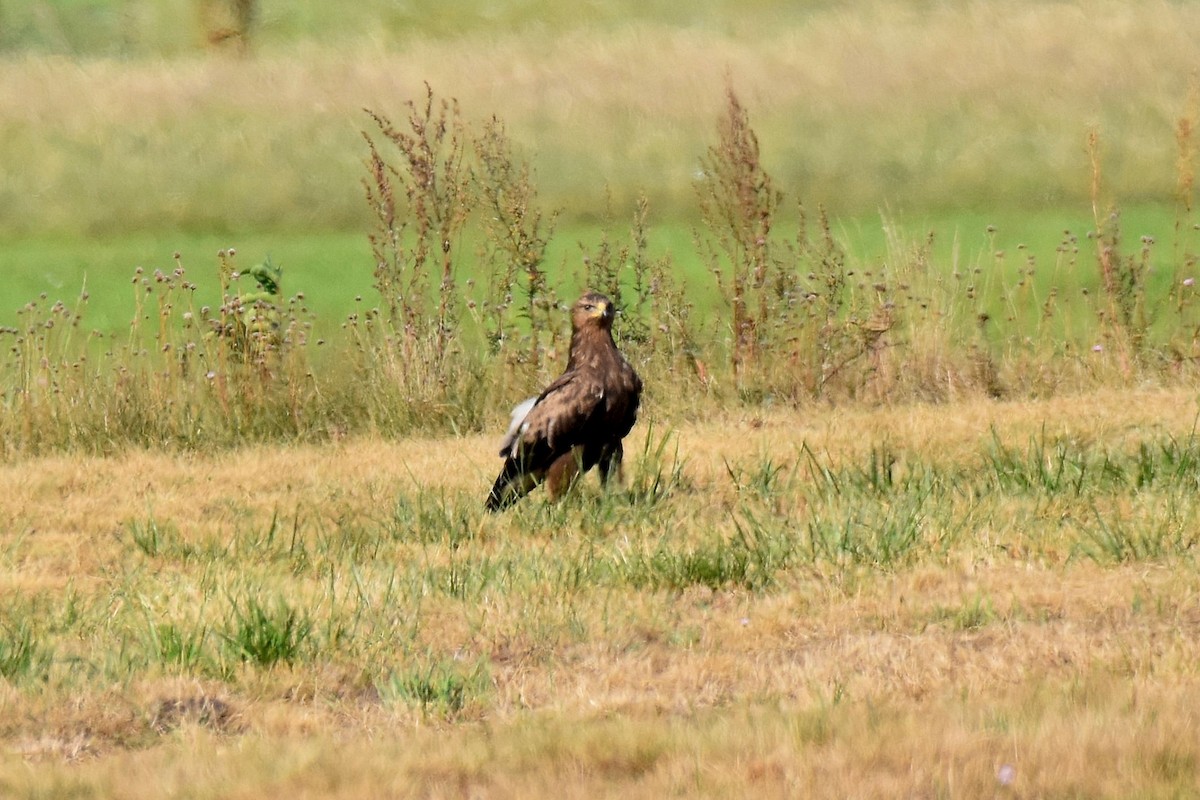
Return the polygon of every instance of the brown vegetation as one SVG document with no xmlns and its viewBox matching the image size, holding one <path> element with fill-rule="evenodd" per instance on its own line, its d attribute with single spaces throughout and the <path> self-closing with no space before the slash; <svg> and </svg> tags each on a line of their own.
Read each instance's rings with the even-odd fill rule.
<svg viewBox="0 0 1200 800">
<path fill-rule="evenodd" d="M 656 462 L 650 447 L 630 465 L 632 490 L 654 473 L 669 483 L 657 499 L 601 498 L 590 484 L 558 506 L 530 505 L 513 518 L 486 518 L 477 505 L 494 459 L 491 436 L 244 449 L 211 457 L 135 451 L 115 458 L 44 458 L 0 468 L 6 515 L 0 546 L 0 664 L 23 626 L 47 661 L 11 670 L 0 683 L 0 787 L 17 796 L 78 792 L 126 796 L 293 796 L 302 787 L 325 796 L 713 796 L 758 792 L 823 796 L 1167 795 L 1196 789 L 1199 758 L 1189 697 L 1196 691 L 1195 501 L 1187 499 L 1195 468 L 1147 454 L 1170 440 L 1187 446 L 1196 409 L 1191 391 L 1105 392 L 1042 402 L 735 414 L 677 429 L 679 462 Z M 890 555 L 845 549 L 838 559 L 769 553 L 786 540 L 804 542 L 826 520 L 890 513 L 919 501 L 918 537 Z M 289 658 L 269 662 L 229 644 L 249 597 L 263 606 L 267 630 L 278 598 L 311 626 Z M 1178 525 L 1185 538 L 1122 558 L 1117 550 L 1093 549 L 1106 525 L 1123 525 L 1131 538 Z M 1021 485 L 1017 471 L 1054 463 L 1065 452 L 1068 482 Z M 761 581 L 722 560 L 744 546 L 758 559 Z M 1074 457 L 1111 466 L 1076 474 Z M 655 436 L 647 424 L 634 431 L 635 444 Z M 169 634 L 196 648 L 170 650 Z"/>
</svg>

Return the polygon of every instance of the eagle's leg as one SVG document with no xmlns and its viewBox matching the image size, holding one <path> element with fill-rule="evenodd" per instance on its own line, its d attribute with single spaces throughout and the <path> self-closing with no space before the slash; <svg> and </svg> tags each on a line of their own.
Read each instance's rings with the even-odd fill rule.
<svg viewBox="0 0 1200 800">
<path fill-rule="evenodd" d="M 547 471 L 546 478 L 547 491 L 552 499 L 558 499 L 569 489 L 580 472 L 582 453 L 580 448 L 572 448 L 571 450 L 558 457 L 551 465 Z"/>
<path fill-rule="evenodd" d="M 623 446 L 620 441 L 604 449 L 598 462 L 601 485 L 607 487 L 610 477 L 615 477 L 619 486 L 623 481 L 622 467 L 623 455 Z"/>
</svg>

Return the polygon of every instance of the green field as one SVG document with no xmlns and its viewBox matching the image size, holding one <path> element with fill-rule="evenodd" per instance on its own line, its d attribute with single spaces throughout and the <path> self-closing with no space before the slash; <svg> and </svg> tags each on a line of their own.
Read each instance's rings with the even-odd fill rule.
<svg viewBox="0 0 1200 800">
<path fill-rule="evenodd" d="M 917 242 L 933 231 L 938 265 L 989 263 L 995 246 L 1012 254 L 1022 242 L 1046 265 L 1067 228 L 1081 237 L 1094 227 L 1086 135 L 1098 131 L 1103 172 L 1099 212 L 1118 202 L 1125 210 L 1127 240 L 1154 235 L 1157 263 L 1182 261 L 1173 230 L 1181 194 L 1179 121 L 1195 113 L 1193 5 L 1163 1 L 1135 11 L 1120 3 L 1066 5 L 967 3 L 758 4 L 591 4 L 567 16 L 529 2 L 503 9 L 471 1 L 441 4 L 435 12 L 373 2 L 333 15 L 317 2 L 262 8 L 251 30 L 249 57 L 204 44 L 208 3 L 82 2 L 65 5 L 25 0 L 5 5 L 0 69 L 0 143 L 8 164 L 0 177 L 1 315 L 42 293 L 69 301 L 87 276 L 94 325 L 109 331 L 124 327 L 132 305 L 124 285 L 135 267 L 169 267 L 177 250 L 201 287 L 217 250 L 232 246 L 256 261 L 269 254 L 287 270 L 289 286 L 306 291 L 322 324 L 337 325 L 358 295 L 371 296 L 365 237 L 371 220 L 363 198 L 365 107 L 398 119 L 427 81 L 440 98 L 456 97 L 470 126 L 496 115 L 505 123 L 518 158 L 530 162 L 543 209 L 562 212 L 547 264 L 559 272 L 577 272 L 580 242 L 593 247 L 606 215 L 619 238 L 640 192 L 650 199 L 651 248 L 672 255 L 702 306 L 711 288 L 693 244 L 700 160 L 713 143 L 727 79 L 745 100 L 762 147 L 763 164 L 791 203 L 828 207 L 837 234 L 864 269 L 887 256 L 883 220 Z M 479 271 L 467 248 L 458 268 L 466 276 Z"/>
<path fill-rule="evenodd" d="M 1141 797 L 1180 798 L 1200 794 L 1197 688 L 1200 299 L 1195 178 L 1200 130 L 1200 5 L 1188 2 L 765 2 L 286 2 L 234 0 L 0 0 L 0 674 L 0 796 L 27 798 Z M 586 284 L 620 300 L 616 339 L 647 385 L 619 491 L 601 492 L 590 478 L 556 504 L 537 492 L 503 515 L 482 511 L 508 409 L 560 373 L 569 333 L 564 308 Z"/>
<path fill-rule="evenodd" d="M 99 237 L 48 235 L 13 237 L 0 252 L 0 272 L 11 277 L 0 288 L 0 322 L 38 295 L 70 303 L 87 289 L 87 325 L 110 334 L 126 330 L 135 313 L 135 291 L 128 285 L 136 268 L 170 271 L 176 267 L 175 254 L 200 287 L 197 295 L 210 304 L 218 300 L 217 252 L 234 247 L 243 265 L 269 258 L 283 267 L 286 293 L 305 292 L 320 328 L 328 334 L 362 303 L 378 304 L 373 285 L 372 258 L 365 231 L 250 231 L 225 234 L 136 232 Z M 997 251 L 1008 254 L 1010 264 L 1032 255 L 1044 268 L 1037 278 L 1043 296 L 1052 287 L 1095 290 L 1099 277 L 1088 263 L 1072 271 L 1052 269 L 1066 230 L 1082 238 L 1094 227 L 1089 209 L 934 212 L 895 217 L 880 213 L 833 218 L 832 229 L 853 263 L 868 269 L 889 262 L 889 238 L 918 243 L 931 236 L 933 267 L 942 271 L 992 265 Z M 719 303 L 715 283 L 704 267 L 694 243 L 696 224 L 652 221 L 649 245 L 652 258 L 671 258 L 699 306 L 710 310 Z M 1123 225 L 1130 239 L 1152 236 L 1159 244 L 1155 252 L 1152 294 L 1162 296 L 1174 271 L 1174 249 L 1177 238 L 1186 247 L 1198 238 L 1190 231 L 1176 232 L 1177 210 L 1169 206 L 1150 205 L 1123 208 Z M 569 286 L 578 286 L 583 255 L 594 251 L 605 237 L 624 242 L 629 225 L 622 219 L 608 224 L 571 222 L 559 225 L 548 251 L 546 266 Z M 464 278 L 482 278 L 469 258 L 460 268 Z"/>
<path fill-rule="evenodd" d="M 371 293 L 364 237 L 371 221 L 363 200 L 365 107 L 399 119 L 427 81 L 440 98 L 456 97 L 470 125 L 496 115 L 505 123 L 520 159 L 529 159 L 543 208 L 563 213 L 548 263 L 574 272 L 580 242 L 595 243 L 597 222 L 609 215 L 623 227 L 639 192 L 650 198 L 651 246 L 674 256 L 699 296 L 710 290 L 692 245 L 699 164 L 714 137 L 727 79 L 748 105 L 766 166 L 787 199 L 830 209 L 837 233 L 866 266 L 886 255 L 882 218 L 917 240 L 934 231 L 937 260 L 991 261 L 987 225 L 998 226 L 1000 247 L 1025 243 L 1045 264 L 1067 228 L 1081 236 L 1094 227 L 1086 134 L 1099 131 L 1104 173 L 1101 203 L 1125 206 L 1128 235 L 1170 240 L 1180 195 L 1178 121 L 1194 111 L 1195 7 L 1162 1 L 1136 11 L 1116 2 L 1066 5 L 969 3 L 755 4 L 589 4 L 565 16 L 532 2 L 504 8 L 477 2 L 447 2 L 434 11 L 371 2 L 334 14 L 316 2 L 261 7 L 249 32 L 249 57 L 205 44 L 205 33 L 229 4 L 220 2 L 19 2 L 4 7 L 0 39 L 0 143 L 8 163 L 0 179 L 0 240 L 3 244 L 0 314 L 43 292 L 70 297 L 87 277 L 98 327 L 120 328 L 129 309 L 122 285 L 136 266 L 164 267 L 179 250 L 191 272 L 206 270 L 216 250 L 233 245 L 255 260 L 269 252 L 310 295 L 321 318 L 341 318 L 355 295 Z"/>
</svg>

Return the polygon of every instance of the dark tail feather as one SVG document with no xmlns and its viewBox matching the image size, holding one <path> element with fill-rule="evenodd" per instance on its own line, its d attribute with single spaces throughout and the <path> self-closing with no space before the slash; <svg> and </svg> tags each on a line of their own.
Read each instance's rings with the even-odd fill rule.
<svg viewBox="0 0 1200 800">
<path fill-rule="evenodd" d="M 516 459 L 508 458 L 505 463 L 490 492 L 485 504 L 486 511 L 495 512 L 502 511 L 512 505 L 530 491 L 536 485 L 536 481 L 531 475 L 522 472 Z"/>
</svg>

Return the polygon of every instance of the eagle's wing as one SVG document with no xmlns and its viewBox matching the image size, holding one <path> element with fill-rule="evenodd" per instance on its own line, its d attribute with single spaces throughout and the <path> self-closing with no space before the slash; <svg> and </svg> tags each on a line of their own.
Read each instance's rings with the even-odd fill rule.
<svg viewBox="0 0 1200 800">
<path fill-rule="evenodd" d="M 524 451 L 545 449 L 557 455 L 576 444 L 586 424 L 597 411 L 604 398 L 604 384 L 579 371 L 572 371 L 561 376 L 546 388 L 538 398 L 519 427 L 519 436 L 514 444 Z"/>
<path fill-rule="evenodd" d="M 500 454 L 505 457 L 505 463 L 489 495 L 487 508 L 497 510 L 514 502 L 537 485 L 554 462 L 580 444 L 590 421 L 603 408 L 604 383 L 577 369 L 563 374 L 545 389 L 505 439 L 505 448 Z M 521 407 L 514 408 L 514 421 Z"/>
<path fill-rule="evenodd" d="M 609 396 L 605 398 L 609 414 L 606 434 L 583 462 L 585 467 L 593 461 L 599 466 L 601 484 L 606 485 L 614 472 L 619 478 L 623 455 L 623 439 L 629 434 L 637 419 L 642 389 L 642 382 L 630 364 L 622 359 L 620 369 L 614 380 L 610 382 Z"/>
</svg>

